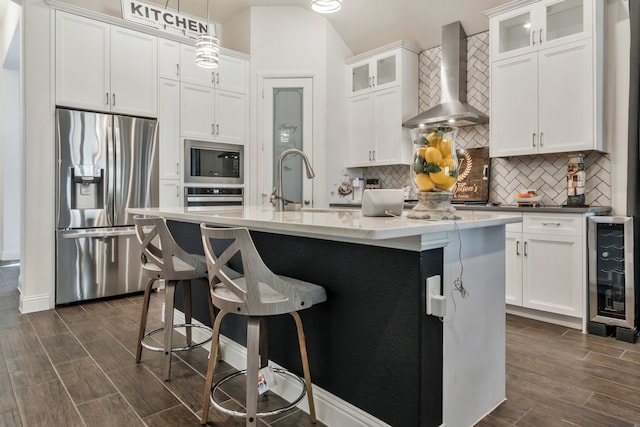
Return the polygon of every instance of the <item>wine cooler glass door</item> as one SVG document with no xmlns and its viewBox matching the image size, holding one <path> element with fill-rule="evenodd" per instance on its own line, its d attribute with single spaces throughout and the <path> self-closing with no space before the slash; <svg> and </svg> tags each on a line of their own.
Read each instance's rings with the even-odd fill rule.
<svg viewBox="0 0 640 427">
<path fill-rule="evenodd" d="M 624 217 L 591 217 L 589 223 L 589 295 L 590 321 L 629 328 L 634 328 L 634 311 L 635 303 L 633 269 L 633 240 L 632 219 Z"/>
</svg>

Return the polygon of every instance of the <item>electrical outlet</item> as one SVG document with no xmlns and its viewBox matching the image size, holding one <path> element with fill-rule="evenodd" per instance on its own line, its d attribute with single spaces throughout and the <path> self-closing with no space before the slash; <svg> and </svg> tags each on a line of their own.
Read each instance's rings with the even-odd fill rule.
<svg viewBox="0 0 640 427">
<path fill-rule="evenodd" d="M 446 313 L 446 297 L 440 294 L 440 275 L 430 277 L 426 279 L 426 315 L 433 315 L 437 317 L 444 317 Z"/>
<path fill-rule="evenodd" d="M 426 314 L 431 316 L 432 312 L 432 297 L 440 294 L 440 275 L 435 275 L 427 278 L 426 283 Z"/>
</svg>

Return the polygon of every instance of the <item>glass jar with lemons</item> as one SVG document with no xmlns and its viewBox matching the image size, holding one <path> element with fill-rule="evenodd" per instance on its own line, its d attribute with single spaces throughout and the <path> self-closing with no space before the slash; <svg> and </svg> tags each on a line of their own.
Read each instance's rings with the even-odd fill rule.
<svg viewBox="0 0 640 427">
<path fill-rule="evenodd" d="M 455 137 L 457 133 L 457 128 L 444 125 L 438 126 L 427 126 L 414 129 L 411 132 L 414 147 L 413 162 L 411 167 L 412 179 L 417 191 L 427 192 L 434 191 L 443 191 L 450 192 L 455 187 L 458 171 L 458 162 L 455 147 Z"/>
</svg>

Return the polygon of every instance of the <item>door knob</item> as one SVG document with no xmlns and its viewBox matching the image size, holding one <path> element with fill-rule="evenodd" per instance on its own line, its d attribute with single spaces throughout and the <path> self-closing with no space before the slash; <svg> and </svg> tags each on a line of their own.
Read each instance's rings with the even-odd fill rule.
<svg viewBox="0 0 640 427">
<path fill-rule="evenodd" d="M 304 202 L 305 205 L 309 205 L 310 204 L 310 200 L 305 199 Z"/>
</svg>

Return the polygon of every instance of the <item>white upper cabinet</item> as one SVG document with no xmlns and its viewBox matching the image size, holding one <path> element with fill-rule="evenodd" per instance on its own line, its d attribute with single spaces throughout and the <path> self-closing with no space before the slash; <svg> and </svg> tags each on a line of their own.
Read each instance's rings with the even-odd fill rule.
<svg viewBox="0 0 640 427">
<path fill-rule="evenodd" d="M 490 148 L 492 157 L 554 153 L 588 150 L 603 150 L 603 53 L 603 3 L 586 0 L 538 1 L 537 2 L 491 16 L 491 105 Z"/>
<path fill-rule="evenodd" d="M 247 90 L 248 61 L 245 59 L 221 53 L 218 67 L 214 69 L 215 79 L 214 84 L 217 90 L 223 90 L 246 94 Z"/>
<path fill-rule="evenodd" d="M 192 83 L 201 85 L 212 86 L 214 85 L 215 77 L 215 69 L 204 68 L 196 65 L 195 58 L 196 50 L 195 46 L 180 44 L 180 70 L 181 74 L 180 81 L 185 82 Z"/>
<path fill-rule="evenodd" d="M 222 142 L 227 142 L 241 144 L 245 143 L 246 139 L 246 126 L 247 120 L 246 95 L 235 92 L 220 90 L 216 88 L 214 95 L 214 105 L 215 131 L 214 140 Z"/>
<path fill-rule="evenodd" d="M 491 52 L 492 60 L 499 60 L 541 49 L 547 48 L 591 37 L 593 29 L 593 13 L 592 0 L 546 0 L 528 5 L 499 15 L 492 19 L 490 24 Z"/>
<path fill-rule="evenodd" d="M 56 103 L 59 105 L 99 111 L 110 111 L 110 40 L 110 25 L 78 16 L 57 11 L 56 16 Z"/>
<path fill-rule="evenodd" d="M 410 164 L 412 146 L 407 128 L 403 128 L 402 122 L 418 114 L 417 96 L 418 88 L 418 51 L 401 42 L 347 60 L 346 71 L 349 91 L 347 102 L 347 124 L 348 128 L 347 167 L 359 167 L 404 164 Z"/>
<path fill-rule="evenodd" d="M 157 38 L 152 36 L 64 12 L 56 11 L 56 105 L 87 109 L 152 117 L 157 116 Z"/>
<path fill-rule="evenodd" d="M 157 70 L 157 38 L 146 34 L 115 26 L 111 27 L 111 112 L 157 117 L 157 93 L 158 89 Z"/>
<path fill-rule="evenodd" d="M 214 140 L 215 134 L 214 111 L 214 89 L 209 86 L 198 85 L 182 81 L 180 93 L 180 116 L 181 136 L 201 140 Z"/>
<path fill-rule="evenodd" d="M 180 80 L 180 43 L 172 40 L 160 38 L 158 41 L 158 77 L 175 80 Z"/>
<path fill-rule="evenodd" d="M 357 95 L 400 84 L 400 75 L 402 68 L 402 52 L 399 48 L 392 51 L 379 54 L 367 59 L 354 63 L 348 67 L 349 79 L 349 83 L 348 88 L 349 92 L 349 96 Z"/>
</svg>

